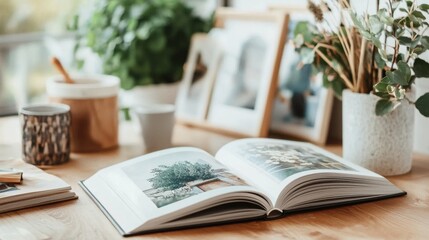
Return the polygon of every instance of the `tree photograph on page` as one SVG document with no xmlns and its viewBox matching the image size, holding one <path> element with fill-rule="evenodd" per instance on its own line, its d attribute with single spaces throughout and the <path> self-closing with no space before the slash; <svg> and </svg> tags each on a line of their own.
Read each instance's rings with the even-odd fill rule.
<svg viewBox="0 0 429 240">
<path fill-rule="evenodd" d="M 214 162 L 209 162 L 202 159 L 194 157 L 190 154 L 183 153 L 181 157 L 168 155 L 158 159 L 150 163 L 150 167 L 148 169 L 148 162 L 132 165 L 123 169 L 126 174 L 143 192 L 159 208 L 208 191 L 231 186 L 238 186 L 247 185 L 242 180 L 225 169 L 220 165 Z"/>
</svg>

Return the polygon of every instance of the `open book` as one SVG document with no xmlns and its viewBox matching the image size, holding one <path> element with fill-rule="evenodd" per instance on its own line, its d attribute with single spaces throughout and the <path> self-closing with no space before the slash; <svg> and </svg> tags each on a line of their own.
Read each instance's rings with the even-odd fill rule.
<svg viewBox="0 0 429 240">
<path fill-rule="evenodd" d="M 68 184 L 59 178 L 50 174 L 49 174 L 38 168 L 21 160 L 5 160 L 0 162 L 2 167 L 15 169 L 15 172 L 23 173 L 24 178 L 20 184 L 8 183 L 0 182 L 0 213 L 12 211 L 61 201 L 76 199 L 77 197 Z"/>
<path fill-rule="evenodd" d="M 82 186 L 123 236 L 140 233 L 256 219 L 273 218 L 295 211 L 311 209 L 372 200 L 402 195 L 406 194 L 381 176 L 343 160 L 337 156 L 308 143 L 269 139 L 243 139 L 234 141 L 222 147 L 214 157 L 197 148 L 183 147 L 169 149 L 149 154 L 114 165 L 101 170 L 88 179 L 81 182 Z"/>
</svg>

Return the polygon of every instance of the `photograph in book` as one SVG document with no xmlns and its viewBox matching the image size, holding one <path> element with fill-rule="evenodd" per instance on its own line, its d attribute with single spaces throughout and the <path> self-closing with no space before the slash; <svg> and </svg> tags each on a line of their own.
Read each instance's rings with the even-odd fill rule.
<svg viewBox="0 0 429 240">
<path fill-rule="evenodd" d="M 0 193 L 2 193 L 10 191 L 18 190 L 18 189 L 14 184 L 4 183 L 0 183 Z"/>
<path fill-rule="evenodd" d="M 225 169 L 220 165 L 214 162 L 209 162 L 202 159 L 194 157 L 189 153 L 188 159 L 182 161 L 177 159 L 177 155 L 167 155 L 162 158 L 158 158 L 150 164 L 148 161 L 139 163 L 123 168 L 123 170 L 127 175 L 143 192 L 159 208 L 179 201 L 211 190 L 232 186 L 238 186 L 247 185 L 242 180 Z M 186 153 L 180 154 L 185 155 Z"/>
<path fill-rule="evenodd" d="M 237 152 L 246 159 L 251 162 L 264 171 L 278 180 L 281 181 L 294 174 L 305 171 L 326 169 L 333 170 L 355 170 L 340 162 L 319 153 L 307 147 L 290 145 L 281 143 L 270 143 L 262 142 L 260 143 L 246 143 L 238 148 L 237 147 Z"/>
</svg>

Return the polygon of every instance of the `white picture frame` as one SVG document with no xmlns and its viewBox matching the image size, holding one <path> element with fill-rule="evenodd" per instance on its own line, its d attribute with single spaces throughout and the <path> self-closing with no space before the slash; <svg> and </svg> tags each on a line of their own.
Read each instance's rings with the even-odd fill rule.
<svg viewBox="0 0 429 240">
<path fill-rule="evenodd" d="M 299 54 L 294 49 L 292 40 L 294 28 L 297 22 L 302 21 L 314 21 L 311 13 L 304 11 L 291 11 L 289 22 L 289 31 L 284 50 L 279 75 L 278 86 L 273 103 L 273 107 L 271 119 L 271 131 L 277 133 L 289 135 L 321 145 L 324 145 L 327 139 L 333 102 L 333 95 L 332 91 L 324 87 L 321 73 L 313 74 L 312 65 L 300 66 L 300 59 Z"/>
<path fill-rule="evenodd" d="M 216 27 L 208 34 L 217 40 L 222 45 L 223 55 L 213 86 L 213 90 L 206 122 L 207 127 L 242 136 L 264 137 L 268 135 L 270 117 L 273 97 L 277 86 L 277 80 L 280 62 L 287 30 L 287 14 L 277 12 L 251 13 L 228 9 L 219 9 L 216 13 Z"/>
<path fill-rule="evenodd" d="M 184 67 L 184 75 L 180 85 L 176 102 L 176 119 L 182 123 L 195 124 L 203 124 L 206 118 L 211 95 L 212 85 L 217 73 L 222 54 L 222 50 L 215 40 L 204 33 L 199 33 L 193 35 L 187 61 Z"/>
</svg>

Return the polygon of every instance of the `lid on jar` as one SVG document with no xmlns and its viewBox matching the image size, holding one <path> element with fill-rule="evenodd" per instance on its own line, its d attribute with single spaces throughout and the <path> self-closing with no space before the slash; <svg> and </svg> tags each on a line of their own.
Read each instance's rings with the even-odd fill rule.
<svg viewBox="0 0 429 240">
<path fill-rule="evenodd" d="M 74 80 L 74 84 L 66 83 L 61 75 L 55 76 L 49 79 L 47 83 L 47 92 L 48 96 L 53 97 L 65 98 L 70 99 L 84 99 L 103 98 L 117 96 L 119 89 L 119 78 L 115 76 L 109 75 L 82 75 L 74 74 L 70 76 Z"/>
</svg>

